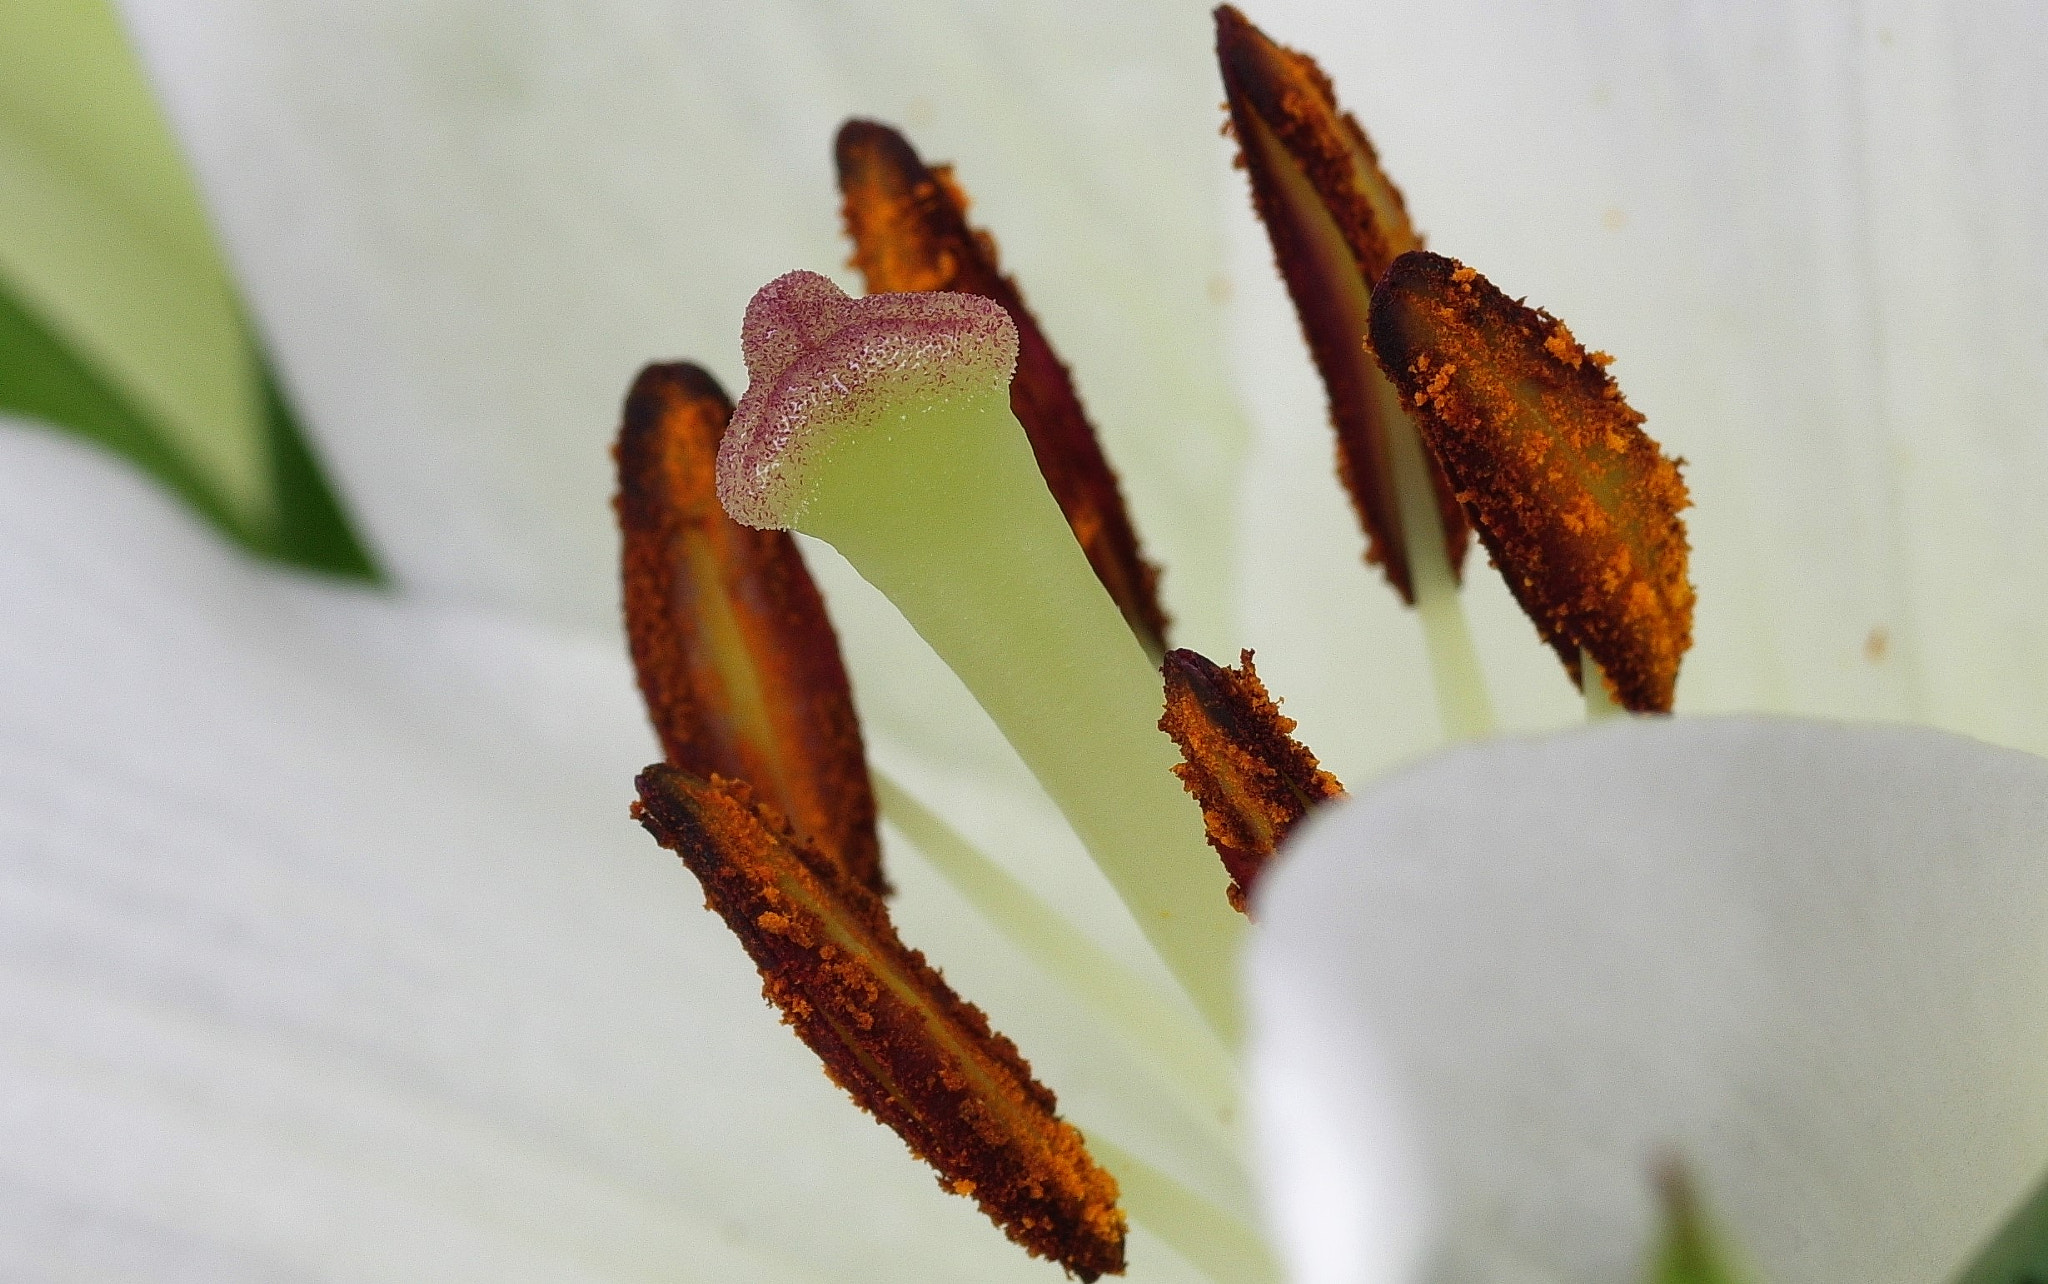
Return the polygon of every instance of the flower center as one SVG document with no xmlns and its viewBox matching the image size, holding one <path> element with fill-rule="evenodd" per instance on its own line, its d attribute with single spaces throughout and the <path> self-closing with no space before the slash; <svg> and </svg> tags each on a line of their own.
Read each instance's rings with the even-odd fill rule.
<svg viewBox="0 0 2048 1284">
<path fill-rule="evenodd" d="M 872 295 L 855 300 L 815 273 L 789 272 L 756 294 L 741 331 L 750 383 L 736 410 L 696 367 L 650 367 L 633 390 L 618 451 L 629 637 L 667 760 L 641 774 L 636 817 L 690 868 L 764 976 L 764 993 L 843 1087 L 1021 1245 L 1087 1280 L 1123 1269 L 1125 1210 L 1215 1279 L 1271 1279 L 1272 1263 L 1244 1215 L 1095 1133 L 1083 1139 L 1015 1048 L 895 935 L 880 863 L 874 799 L 987 920 L 1160 1069 L 1198 1162 L 1225 1187 L 1243 1184 L 1235 1112 L 1236 958 L 1261 873 L 1297 823 L 1343 788 L 1299 742 L 1245 654 L 1235 670 L 1171 646 L 1156 581 L 1078 396 L 948 169 L 928 167 L 893 129 L 852 121 L 836 143 L 846 225 Z M 1216 17 L 1233 133 L 1331 403 L 1340 475 L 1390 586 L 1418 610 L 1448 738 L 1487 735 L 1493 718 L 1457 593 L 1468 532 L 1475 531 L 1594 712 L 1668 711 L 1691 620 L 1680 480 L 1592 355 L 1550 316 L 1508 300 L 1470 268 L 1421 250 L 1399 195 L 1313 61 L 1273 44 L 1227 6 Z M 1106 875 L 1181 993 L 1164 994 L 1137 978 L 898 784 L 868 771 L 836 640 L 788 530 L 827 541 L 892 602 L 978 699 Z"/>
</svg>

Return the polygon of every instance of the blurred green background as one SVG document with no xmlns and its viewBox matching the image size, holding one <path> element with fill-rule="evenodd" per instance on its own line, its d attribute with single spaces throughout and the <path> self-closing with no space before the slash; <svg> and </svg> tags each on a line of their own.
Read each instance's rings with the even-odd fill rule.
<svg viewBox="0 0 2048 1284">
<path fill-rule="evenodd" d="M 258 556 L 328 574 L 375 581 L 378 572 L 333 490 L 249 319 L 182 155 L 113 10 L 104 0 L 8 0 L 0 9 L 0 408 L 88 438 L 136 463 L 229 538 Z"/>
</svg>

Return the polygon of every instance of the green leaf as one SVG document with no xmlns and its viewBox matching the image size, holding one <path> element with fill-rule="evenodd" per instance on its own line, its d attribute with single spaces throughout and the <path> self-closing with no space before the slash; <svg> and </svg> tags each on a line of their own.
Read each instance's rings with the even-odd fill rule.
<svg viewBox="0 0 2048 1284">
<path fill-rule="evenodd" d="M 257 530 L 273 521 L 273 481 L 260 364 L 194 186 L 139 64 L 106 0 L 10 0 L 0 7 L 0 244 L 0 273 L 17 319 L 25 313 L 137 417 L 151 424 L 161 447 L 176 457 L 237 527 Z M 101 405 L 95 421 L 109 422 Z"/>
<path fill-rule="evenodd" d="M 221 501 L 216 493 L 130 404 L 120 392 L 112 388 L 20 303 L 4 281 L 0 281 L 0 409 L 77 432 L 131 459 L 217 525 L 247 543 L 253 534 Z"/>
<path fill-rule="evenodd" d="M 2029 1194 L 2014 1214 L 1958 1277 L 1957 1284 L 2048 1284 L 2048 1178 L 2044 1178 Z"/>
<path fill-rule="evenodd" d="M 165 433 L 15 297 L 0 279 L 0 409 L 77 433 L 131 460 L 177 495 L 215 526 L 252 551 L 306 569 L 374 581 L 381 578 L 330 487 L 270 367 L 258 357 L 267 462 L 276 499 L 271 520 L 256 527 L 232 510 Z"/>
<path fill-rule="evenodd" d="M 340 576 L 382 583 L 384 577 L 355 531 L 340 500 L 331 487 L 270 363 L 258 348 L 258 366 L 275 496 L 275 523 L 264 551 L 289 564 Z"/>
<path fill-rule="evenodd" d="M 104 0 L 12 0 L 0 9 L 0 245 L 0 409 L 79 433 L 134 461 L 223 531 L 251 550 L 300 567 L 374 581 L 379 576 L 322 472 L 270 365 L 254 340 L 179 151 L 113 13 Z"/>
</svg>

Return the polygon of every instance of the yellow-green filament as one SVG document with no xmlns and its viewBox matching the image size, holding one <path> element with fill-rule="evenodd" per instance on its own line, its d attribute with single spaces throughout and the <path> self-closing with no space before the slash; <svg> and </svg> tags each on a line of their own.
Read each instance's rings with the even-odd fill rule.
<svg viewBox="0 0 2048 1284">
<path fill-rule="evenodd" d="M 1209 1129 L 1227 1135 L 1235 1110 L 1238 1088 L 1236 1072 L 1228 1053 L 1205 1026 L 1176 999 L 1132 971 L 885 774 L 873 772 L 874 790 L 887 818 L 970 904 L 1053 980 L 1092 1009 L 1170 1080 Z"/>
<path fill-rule="evenodd" d="M 1401 535 L 1407 552 L 1409 581 L 1422 628 L 1445 738 L 1453 742 L 1485 737 L 1493 732 L 1493 713 L 1450 564 L 1441 515 L 1424 447 L 1407 407 L 1368 349 L 1371 282 L 1363 277 L 1342 230 L 1293 155 L 1254 114 L 1246 144 L 1264 152 L 1291 208 L 1297 212 L 1307 238 L 1306 251 L 1330 294 L 1328 300 L 1358 337 L 1358 378 L 1377 402 L 1375 418 L 1385 432 Z"/>
<path fill-rule="evenodd" d="M 1580 652 L 1580 675 L 1588 722 L 1602 722 L 1622 715 L 1628 711 L 1616 702 L 1602 671 L 1590 653 L 1582 648 Z"/>
<path fill-rule="evenodd" d="M 1160 1238 L 1194 1266 L 1221 1284 L 1277 1284 L 1281 1277 L 1263 1236 L 1249 1223 L 1193 1191 L 1180 1182 L 1092 1131 L 1085 1136 L 1091 1154 L 1116 1177 L 1123 1205 L 1137 1224 Z"/>
<path fill-rule="evenodd" d="M 1458 583 L 1452 570 L 1434 484 L 1419 433 L 1400 405 L 1399 392 L 1375 370 L 1371 382 L 1375 395 L 1390 403 L 1383 414 L 1395 485 L 1395 495 L 1416 611 L 1421 623 L 1445 738 L 1454 742 L 1484 738 L 1494 731 L 1494 714 L 1463 609 Z"/>
</svg>

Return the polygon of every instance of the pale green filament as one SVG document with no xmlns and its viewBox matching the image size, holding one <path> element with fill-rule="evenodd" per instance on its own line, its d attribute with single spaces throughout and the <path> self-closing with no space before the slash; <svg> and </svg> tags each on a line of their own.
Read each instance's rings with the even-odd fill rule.
<svg viewBox="0 0 2048 1284">
<path fill-rule="evenodd" d="M 885 815 L 963 898 L 1057 983 L 1100 1015 L 1178 1087 L 1198 1116 L 1226 1141 L 1235 1111 L 1238 1088 L 1236 1072 L 1229 1056 L 1207 1028 L 1173 998 L 1134 973 L 887 776 L 875 771 L 871 777 Z"/>
<path fill-rule="evenodd" d="M 1450 564 L 1433 478 L 1419 433 L 1397 389 L 1380 369 L 1368 346 L 1371 284 L 1361 272 L 1346 236 L 1292 153 L 1253 112 L 1247 145 L 1261 149 L 1273 164 L 1273 172 L 1307 235 L 1305 249 L 1329 295 L 1325 302 L 1336 308 L 1358 340 L 1352 359 L 1358 363 L 1358 377 L 1376 403 L 1374 418 L 1384 429 L 1401 537 L 1407 551 L 1408 575 L 1429 658 L 1444 735 L 1451 742 L 1482 738 L 1493 731 L 1493 713 Z"/>
<path fill-rule="evenodd" d="M 1707 1218 L 1689 1171 L 1676 1163 L 1661 1171 L 1658 1178 L 1662 1230 L 1646 1274 L 1646 1284 L 1744 1284 L 1750 1274 L 1737 1269 L 1727 1244 Z"/>
<path fill-rule="evenodd" d="M 1602 722 L 1622 715 L 1628 711 L 1616 702 L 1606 683 L 1601 669 L 1590 653 L 1582 648 L 1580 652 L 1580 675 L 1588 722 Z"/>
<path fill-rule="evenodd" d="M 1160 1238 L 1195 1267 L 1220 1284 L 1262 1284 L 1282 1278 L 1263 1237 L 1252 1225 L 1092 1131 L 1085 1136 L 1090 1152 L 1117 1178 L 1122 1203 L 1136 1223 Z"/>
<path fill-rule="evenodd" d="M 1383 413 L 1401 531 L 1408 558 L 1409 577 L 1429 659 L 1444 735 L 1452 742 L 1484 738 L 1493 732 L 1494 716 L 1450 562 L 1437 494 L 1419 433 L 1401 406 L 1398 390 L 1384 377 L 1369 381 L 1377 397 L 1390 404 Z"/>
<path fill-rule="evenodd" d="M 1205 1019 L 1228 1045 L 1236 1040 L 1235 967 L 1244 922 L 1225 900 L 1223 867 L 1205 843 L 1200 813 L 1171 771 L 1178 754 L 1157 726 L 1163 703 L 1162 680 L 1091 569 L 1046 486 L 1001 390 L 933 406 L 905 403 L 834 442 L 829 455 L 806 465 L 808 498 L 792 525 L 835 546 L 867 580 L 881 590 L 972 691 L 1062 812 Z"/>
</svg>

